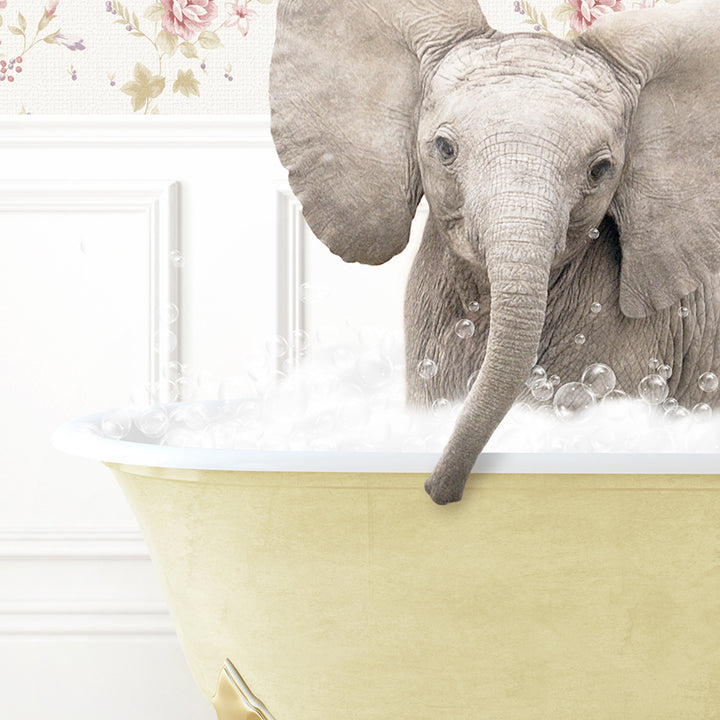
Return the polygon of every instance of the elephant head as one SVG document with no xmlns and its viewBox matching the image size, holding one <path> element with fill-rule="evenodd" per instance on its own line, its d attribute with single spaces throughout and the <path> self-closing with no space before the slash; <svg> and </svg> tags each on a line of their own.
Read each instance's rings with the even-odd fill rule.
<svg viewBox="0 0 720 720">
<path fill-rule="evenodd" d="M 620 306 L 627 318 L 640 318 L 669 306 L 720 271 L 720 172 L 717 167 L 720 142 L 720 21 L 713 0 L 690 1 L 666 8 L 607 15 L 574 42 L 528 33 L 504 35 L 490 28 L 475 0 L 280 0 L 276 42 L 271 71 L 272 130 L 278 152 L 314 234 L 345 260 L 379 265 L 406 246 L 411 221 L 423 193 L 427 198 L 433 222 L 450 249 L 478 269 L 490 290 L 490 324 L 484 361 L 441 458 L 425 487 L 438 504 L 459 500 L 475 460 L 520 391 L 539 347 L 551 274 L 595 237 L 596 229 L 608 214 L 618 226 L 621 247 Z"/>
</svg>

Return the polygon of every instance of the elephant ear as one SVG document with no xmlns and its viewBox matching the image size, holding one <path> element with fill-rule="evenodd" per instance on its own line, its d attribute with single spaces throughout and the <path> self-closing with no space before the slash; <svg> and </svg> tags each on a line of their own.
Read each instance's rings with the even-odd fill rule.
<svg viewBox="0 0 720 720">
<path fill-rule="evenodd" d="M 476 0 L 280 0 L 277 13 L 277 28 L 270 75 L 272 133 L 280 159 L 289 171 L 289 183 L 302 204 L 305 217 L 314 233 L 345 261 L 380 265 L 406 247 L 411 222 L 422 194 L 416 151 L 416 112 L 421 92 L 421 69 L 428 71 L 459 40 L 491 33 Z"/>
<path fill-rule="evenodd" d="M 720 270 L 720 41 L 720 20 L 716 0 L 704 0 L 655 9 L 620 13 L 604 17 L 580 37 L 582 43 L 601 52 L 639 91 L 639 100 L 631 122 L 624 172 L 611 209 L 619 227 L 622 256 L 620 302 L 623 313 L 630 317 L 641 317 L 670 306 L 702 284 Z"/>
</svg>

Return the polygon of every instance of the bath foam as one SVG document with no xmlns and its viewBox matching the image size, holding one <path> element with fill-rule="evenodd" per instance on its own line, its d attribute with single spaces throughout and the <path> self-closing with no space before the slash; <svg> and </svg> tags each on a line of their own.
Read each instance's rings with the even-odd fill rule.
<svg viewBox="0 0 720 720">
<path fill-rule="evenodd" d="M 372 452 L 441 452 L 447 441 L 463 404 L 438 397 L 426 411 L 406 407 L 402 342 L 388 334 L 375 336 L 374 343 L 312 344 L 306 333 L 294 339 L 296 362 L 290 369 L 281 356 L 290 355 L 293 345 L 278 337 L 266 342 L 267 352 L 248 365 L 248 375 L 208 384 L 188 375 L 180 378 L 186 388 L 192 388 L 192 399 L 185 402 L 110 411 L 104 415 L 99 427 L 88 429 L 109 438 L 184 447 L 250 450 Z M 492 436 L 485 451 L 513 453 L 713 453 L 720 450 L 720 418 L 713 419 L 709 406 L 698 406 L 692 411 L 681 407 L 671 398 L 656 402 L 665 379 L 652 373 L 656 387 L 652 402 L 628 397 L 616 388 L 614 374 L 606 365 L 593 364 L 578 378 L 564 384 L 537 365 L 533 368 L 526 383 L 530 403 L 516 403 Z M 421 362 L 417 371 L 428 380 L 442 370 L 429 357 Z M 250 389 L 252 395 L 235 396 Z"/>
</svg>

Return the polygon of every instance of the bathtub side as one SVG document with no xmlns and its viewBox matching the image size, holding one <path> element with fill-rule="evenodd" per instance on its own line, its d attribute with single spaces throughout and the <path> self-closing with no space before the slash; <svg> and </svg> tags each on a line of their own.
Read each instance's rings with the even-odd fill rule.
<svg viewBox="0 0 720 720">
<path fill-rule="evenodd" d="M 419 720 L 449 714 L 457 720 L 477 720 L 478 715 L 513 720 L 590 717 L 716 718 L 720 710 L 720 579 L 720 476 L 473 475 L 462 504 L 440 508 L 421 492 L 425 474 L 215 472 L 111 466 L 140 522 L 194 676 L 209 700 L 226 657 L 230 659 L 252 691 L 278 720 L 388 720 Z"/>
</svg>

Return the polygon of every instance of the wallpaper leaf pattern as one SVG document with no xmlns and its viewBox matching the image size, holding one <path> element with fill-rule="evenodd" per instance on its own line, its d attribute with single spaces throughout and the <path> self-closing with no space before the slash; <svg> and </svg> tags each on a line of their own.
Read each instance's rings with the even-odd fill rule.
<svg viewBox="0 0 720 720">
<path fill-rule="evenodd" d="M 267 77 L 274 33 L 274 0 L 0 0 L 0 114 L 21 112 L 64 113 L 222 113 L 267 112 Z M 639 10 L 682 0 L 479 0 L 491 24 L 504 32 L 536 32 L 569 39 L 585 31 L 600 17 L 609 13 Z"/>
</svg>

